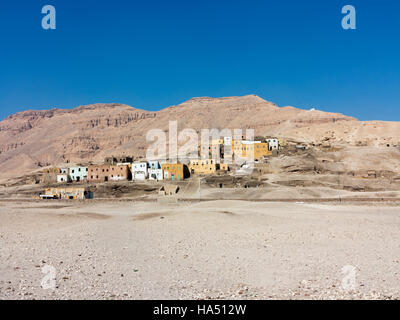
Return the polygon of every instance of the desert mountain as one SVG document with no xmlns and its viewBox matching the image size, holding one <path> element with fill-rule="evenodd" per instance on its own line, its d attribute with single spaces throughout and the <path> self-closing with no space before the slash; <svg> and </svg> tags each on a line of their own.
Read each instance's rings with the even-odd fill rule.
<svg viewBox="0 0 400 320">
<path fill-rule="evenodd" d="M 238 128 L 253 128 L 256 135 L 280 137 L 306 143 L 320 144 L 328 141 L 330 144 L 379 146 L 399 144 L 400 140 L 400 123 L 377 121 L 362 122 L 354 118 L 335 113 L 329 113 L 316 110 L 304 110 L 292 107 L 279 107 L 254 95 L 239 97 L 213 98 L 194 98 L 179 105 L 169 107 L 156 112 L 151 112 L 120 104 L 96 104 L 68 109 L 54 109 L 42 111 L 29 110 L 12 115 L 0 122 L 0 177 L 36 170 L 44 166 L 68 162 L 85 162 L 91 160 L 97 161 L 108 155 L 144 155 L 147 147 L 146 134 L 149 129 L 158 128 L 168 132 L 169 120 L 177 120 L 179 129 L 188 128 L 199 130 L 205 128 L 231 129 Z"/>
</svg>

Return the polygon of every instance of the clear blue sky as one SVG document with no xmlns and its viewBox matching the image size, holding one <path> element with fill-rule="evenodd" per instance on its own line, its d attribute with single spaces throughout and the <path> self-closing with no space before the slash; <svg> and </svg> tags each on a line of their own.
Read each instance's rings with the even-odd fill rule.
<svg viewBox="0 0 400 320">
<path fill-rule="evenodd" d="M 281 106 L 290 105 L 306 109 L 313 108 L 347 114 L 363 120 L 400 120 L 400 1 L 379 0 L 289 0 L 238 1 L 232 0 L 167 0 L 136 1 L 120 0 L 107 1 L 95 0 L 24 0 L 1 0 L 0 8 L 0 120 L 13 113 L 27 109 L 71 108 L 79 105 L 100 102 L 118 102 L 149 110 L 157 110 L 197 96 L 219 97 L 237 95 L 256 94 Z M 46 31 L 41 28 L 41 7 L 47 4 L 55 5 L 57 12 L 57 30 Z M 357 30 L 342 30 L 341 25 L 341 7 L 347 4 L 353 4 L 357 11 Z"/>
</svg>

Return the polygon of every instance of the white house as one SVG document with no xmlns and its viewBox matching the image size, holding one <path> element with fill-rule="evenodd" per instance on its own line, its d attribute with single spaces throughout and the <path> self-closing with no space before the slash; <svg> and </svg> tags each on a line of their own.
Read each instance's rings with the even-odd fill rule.
<svg viewBox="0 0 400 320">
<path fill-rule="evenodd" d="M 132 179 L 135 180 L 145 180 L 148 176 L 148 171 L 147 162 L 138 162 L 136 163 L 132 163 Z"/>
<path fill-rule="evenodd" d="M 280 149 L 279 148 L 279 143 L 278 139 L 266 139 L 267 144 L 268 142 L 268 147 L 269 151 L 276 150 Z"/>
<path fill-rule="evenodd" d="M 60 168 L 60 172 L 61 174 L 65 174 L 68 175 L 69 173 L 69 168 Z"/>
<path fill-rule="evenodd" d="M 60 183 L 66 182 L 70 182 L 70 176 L 69 178 L 68 174 L 58 174 L 57 177 L 57 182 Z"/>
<path fill-rule="evenodd" d="M 149 176 L 149 180 L 163 180 L 163 174 L 162 169 L 149 169 L 148 172 Z"/>
<path fill-rule="evenodd" d="M 137 171 L 132 173 L 132 180 L 146 180 L 147 177 L 145 172 L 143 171 Z"/>
<path fill-rule="evenodd" d="M 112 175 L 109 179 L 113 181 L 122 181 L 126 179 L 122 174 L 120 177 L 119 173 L 118 175 Z"/>
<path fill-rule="evenodd" d="M 155 160 L 150 160 L 146 163 L 148 164 L 148 168 L 151 169 L 161 169 L 161 163 L 160 165 L 159 161 Z"/>
<path fill-rule="evenodd" d="M 78 167 L 70 167 L 69 172 L 70 172 L 70 176 L 72 181 L 77 181 L 77 182 L 88 179 L 88 167 L 76 166 Z"/>
</svg>

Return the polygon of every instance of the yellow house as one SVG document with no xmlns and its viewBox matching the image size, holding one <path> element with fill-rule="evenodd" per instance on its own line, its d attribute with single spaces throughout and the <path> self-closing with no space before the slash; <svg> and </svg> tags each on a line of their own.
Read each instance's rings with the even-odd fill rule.
<svg viewBox="0 0 400 320">
<path fill-rule="evenodd" d="M 185 178 L 184 169 L 184 165 L 180 163 L 166 163 L 161 165 L 163 171 L 164 179 L 175 180 L 182 180 Z"/>
<path fill-rule="evenodd" d="M 272 151 L 269 150 L 269 146 L 267 142 L 244 141 L 235 140 L 232 146 L 235 157 L 254 159 L 260 159 L 266 156 L 272 155 Z"/>
<path fill-rule="evenodd" d="M 189 170 L 191 174 L 212 174 L 216 173 L 218 167 L 217 166 L 215 159 L 198 159 L 194 160 L 190 160 L 189 166 Z"/>
</svg>

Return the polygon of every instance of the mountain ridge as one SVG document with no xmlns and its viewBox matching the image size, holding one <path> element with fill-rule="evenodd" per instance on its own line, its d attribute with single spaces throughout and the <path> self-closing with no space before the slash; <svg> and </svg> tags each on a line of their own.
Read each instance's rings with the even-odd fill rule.
<svg viewBox="0 0 400 320">
<path fill-rule="evenodd" d="M 117 103 L 82 105 L 71 109 L 27 110 L 11 115 L 0 122 L 0 177 L 35 170 L 43 166 L 66 162 L 100 161 L 104 156 L 121 154 L 144 155 L 147 147 L 146 134 L 149 129 L 155 128 L 168 131 L 169 121 L 177 120 L 179 129 L 192 128 L 198 131 L 203 128 L 254 129 L 255 135 L 274 136 L 291 139 L 302 142 L 318 144 L 324 141 L 334 144 L 344 144 L 355 145 L 360 144 L 383 145 L 387 143 L 395 144 L 399 141 L 400 125 L 396 122 L 366 122 L 338 113 L 333 113 L 316 110 L 306 110 L 288 106 L 280 107 L 255 95 L 216 98 L 208 97 L 196 97 L 179 104 L 156 111 L 150 111 Z"/>
</svg>

